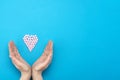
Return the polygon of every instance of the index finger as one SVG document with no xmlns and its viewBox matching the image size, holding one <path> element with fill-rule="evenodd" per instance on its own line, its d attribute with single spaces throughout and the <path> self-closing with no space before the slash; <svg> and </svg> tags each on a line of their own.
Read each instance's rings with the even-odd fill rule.
<svg viewBox="0 0 120 80">
<path fill-rule="evenodd" d="M 18 51 L 13 41 L 10 41 L 9 44 L 9 50 L 10 56 L 14 56 L 19 55 L 18 52 Z"/>
</svg>

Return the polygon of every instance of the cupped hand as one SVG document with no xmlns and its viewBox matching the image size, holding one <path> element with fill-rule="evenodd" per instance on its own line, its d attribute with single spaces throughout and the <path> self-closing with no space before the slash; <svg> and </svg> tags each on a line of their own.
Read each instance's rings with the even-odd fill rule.
<svg viewBox="0 0 120 80">
<path fill-rule="evenodd" d="M 13 41 L 12 40 L 9 44 L 9 52 L 10 54 L 9 55 L 12 61 L 15 66 L 21 73 L 26 75 L 27 74 L 28 75 L 29 74 L 30 76 L 31 72 L 31 67 L 30 66 L 20 55 L 17 48 L 16 47 Z"/>
<path fill-rule="evenodd" d="M 45 49 L 44 52 L 40 58 L 33 64 L 32 69 L 34 71 L 41 72 L 47 68 L 50 63 L 52 59 L 53 51 L 53 42 L 51 41 L 49 41 L 48 44 Z"/>
</svg>

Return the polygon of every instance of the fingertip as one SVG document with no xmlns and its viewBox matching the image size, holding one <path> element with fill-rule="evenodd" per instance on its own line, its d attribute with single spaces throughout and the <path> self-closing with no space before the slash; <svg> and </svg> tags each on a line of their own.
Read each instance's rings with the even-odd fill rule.
<svg viewBox="0 0 120 80">
<path fill-rule="evenodd" d="M 49 40 L 48 44 L 46 48 L 46 50 L 52 50 L 53 44 L 52 40 Z"/>
<path fill-rule="evenodd" d="M 13 41 L 10 41 L 8 45 L 9 49 L 9 53 L 13 52 L 12 51 L 12 49 L 14 45 Z"/>
<path fill-rule="evenodd" d="M 12 39 L 10 42 L 9 40 L 9 44 L 13 44 L 13 43 Z"/>
<path fill-rule="evenodd" d="M 8 45 L 10 48 L 13 44 L 14 46 L 14 42 L 12 41 L 10 41 Z"/>
<path fill-rule="evenodd" d="M 48 44 L 52 46 L 53 46 L 53 41 L 51 40 L 50 39 Z"/>
</svg>

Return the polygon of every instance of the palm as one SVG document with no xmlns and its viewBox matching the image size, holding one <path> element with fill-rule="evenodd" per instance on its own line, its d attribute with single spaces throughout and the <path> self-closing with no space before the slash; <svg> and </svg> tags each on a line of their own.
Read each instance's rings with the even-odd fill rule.
<svg viewBox="0 0 120 80">
<path fill-rule="evenodd" d="M 49 42 L 44 51 L 44 52 L 40 58 L 34 63 L 32 67 L 34 67 L 32 68 L 38 71 L 42 71 L 47 68 L 50 63 L 52 59 L 52 55 L 53 49 L 52 50 L 53 46 L 53 45 L 52 41 L 49 41 Z"/>
<path fill-rule="evenodd" d="M 12 41 L 11 43 L 10 41 L 9 46 L 10 57 L 12 61 L 16 68 L 20 70 L 21 72 L 25 72 L 29 70 L 30 68 L 29 64 L 26 62 L 25 61 L 20 55 L 14 43 Z"/>
</svg>

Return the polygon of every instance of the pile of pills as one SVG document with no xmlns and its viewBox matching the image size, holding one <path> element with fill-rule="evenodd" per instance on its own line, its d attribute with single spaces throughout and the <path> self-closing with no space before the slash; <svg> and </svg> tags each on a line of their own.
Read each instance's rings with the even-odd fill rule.
<svg viewBox="0 0 120 80">
<path fill-rule="evenodd" d="M 32 51 L 38 41 L 38 39 L 36 35 L 25 35 L 23 38 L 24 42 L 28 48 L 30 52 Z"/>
</svg>

